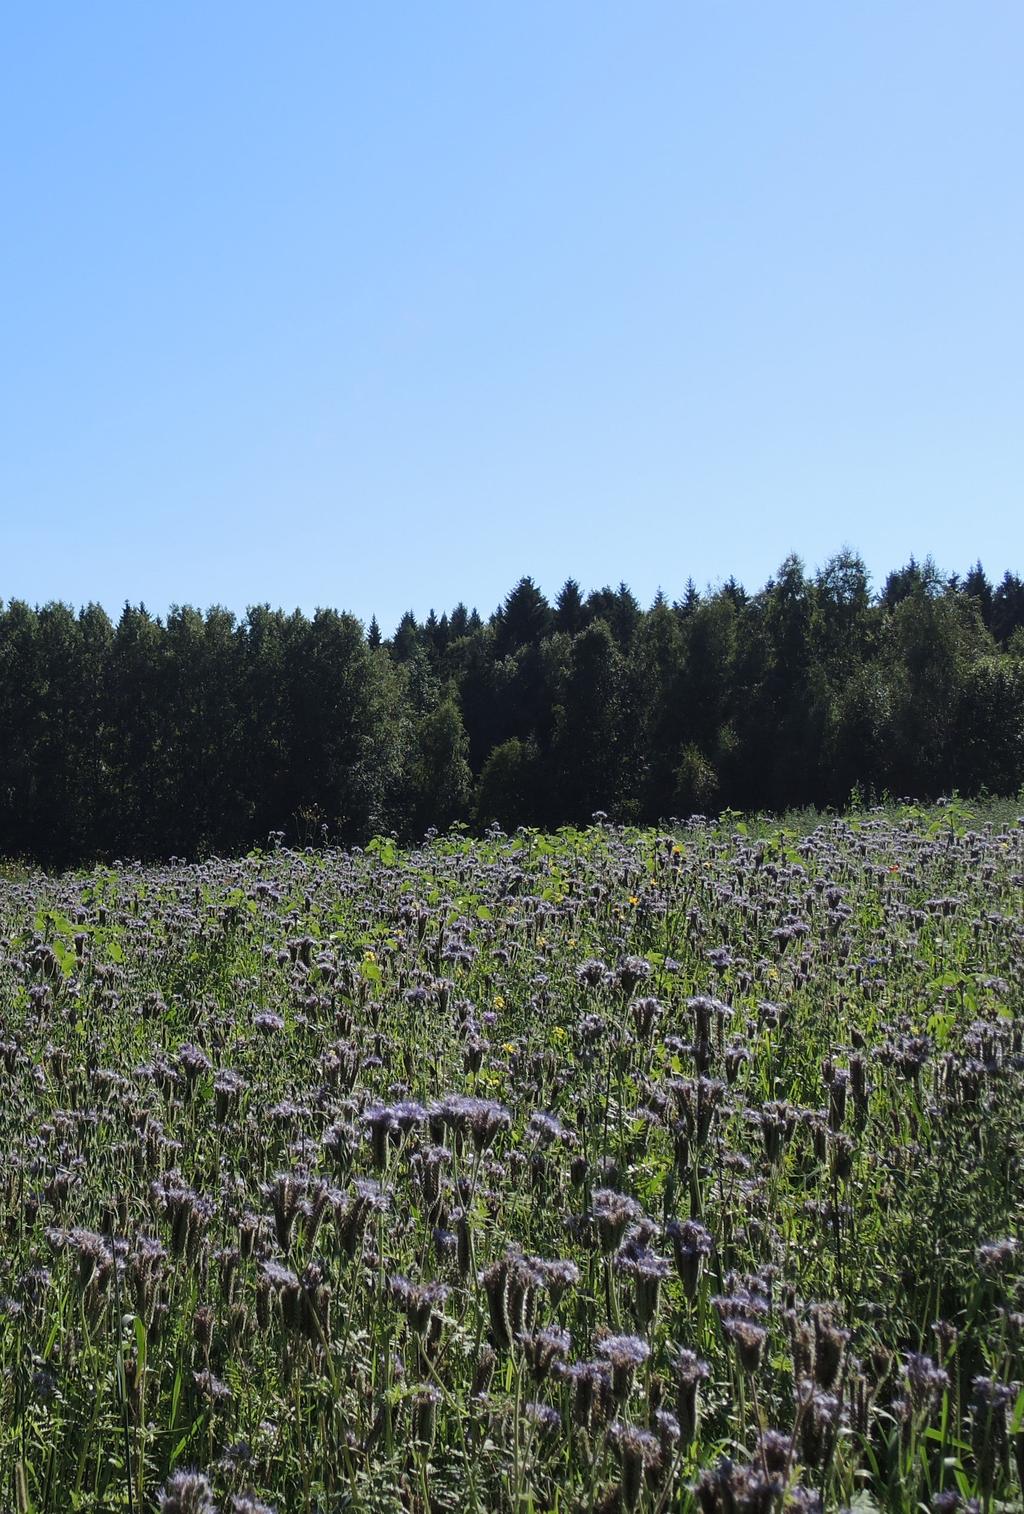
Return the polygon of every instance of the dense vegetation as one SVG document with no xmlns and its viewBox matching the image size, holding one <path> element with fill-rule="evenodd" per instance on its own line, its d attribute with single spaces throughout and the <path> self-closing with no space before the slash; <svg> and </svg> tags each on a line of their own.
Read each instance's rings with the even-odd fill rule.
<svg viewBox="0 0 1024 1514">
<path fill-rule="evenodd" d="M 419 841 L 429 826 L 581 823 L 597 809 L 638 824 L 730 807 L 779 813 L 795 805 L 844 806 L 856 788 L 863 794 L 1015 793 L 1024 780 L 1024 583 L 1008 572 L 996 588 L 977 567 L 961 581 L 943 579 L 928 562 L 892 573 L 874 599 L 861 561 L 844 553 L 812 577 L 791 557 L 762 591 L 749 596 L 734 582 L 703 596 L 690 587 L 678 604 L 661 597 L 644 612 L 626 587 L 584 595 L 569 581 L 551 606 L 530 580 L 521 581 L 487 623 L 463 607 L 420 624 L 406 614 L 389 642 L 345 614 L 321 610 L 311 618 L 257 607 L 239 623 L 224 610 L 176 609 L 163 621 L 127 606 L 115 628 L 100 608 L 0 606 L 0 851 L 59 865 L 104 858 L 189 856 L 242 851 L 280 829 L 291 841 L 361 842 L 380 831 Z"/>
<path fill-rule="evenodd" d="M 236 861 L 29 877 L 0 895 L 0 1506 L 26 1511 L 155 1509 L 174 1514 L 358 1509 L 735 1511 L 1020 1508 L 1024 1461 L 1023 1044 L 1024 820 L 976 823 L 956 806 L 829 819 L 809 834 L 696 827 L 672 837 L 614 828 L 440 840 L 409 854 L 383 839 L 363 852 L 277 850 Z"/>
</svg>

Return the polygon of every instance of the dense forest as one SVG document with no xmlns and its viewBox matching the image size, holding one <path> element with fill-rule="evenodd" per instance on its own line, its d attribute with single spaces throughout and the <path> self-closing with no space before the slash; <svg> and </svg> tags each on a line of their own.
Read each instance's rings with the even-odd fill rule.
<svg viewBox="0 0 1024 1514">
<path fill-rule="evenodd" d="M 243 849 L 281 830 L 292 842 L 357 841 L 388 830 L 410 838 L 452 823 L 558 826 L 603 810 L 617 819 L 650 822 L 729 807 L 780 811 L 797 804 L 840 805 L 861 794 L 1015 793 L 1024 781 L 1024 580 L 1009 572 L 995 584 L 978 564 L 961 579 L 912 560 L 873 595 L 863 561 L 847 551 L 811 575 L 794 555 L 759 592 L 749 594 L 734 580 L 702 594 L 691 583 L 675 603 L 661 593 L 645 611 L 624 584 L 586 594 L 570 579 L 552 604 L 528 577 L 487 620 L 463 606 L 421 622 L 408 612 L 389 641 L 348 614 L 319 609 L 312 617 L 257 605 L 240 621 L 223 609 L 174 608 L 164 619 L 127 604 L 115 626 L 100 606 L 0 604 L 0 853 L 59 866 L 96 858 L 163 857 Z"/>
</svg>

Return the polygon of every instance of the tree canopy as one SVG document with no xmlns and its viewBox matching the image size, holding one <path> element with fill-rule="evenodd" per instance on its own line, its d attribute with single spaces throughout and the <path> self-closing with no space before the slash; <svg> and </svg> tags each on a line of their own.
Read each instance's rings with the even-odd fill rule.
<svg viewBox="0 0 1024 1514">
<path fill-rule="evenodd" d="M 115 625 L 97 605 L 0 603 L 0 852 L 61 866 L 99 858 L 168 856 L 243 849 L 282 829 L 296 839 L 355 842 L 384 829 L 415 839 L 431 826 L 582 823 L 598 808 L 626 821 L 653 822 L 718 806 L 777 810 L 796 804 L 843 805 L 853 790 L 930 798 L 948 790 L 1014 792 L 1024 783 L 1024 583 L 1010 571 L 994 583 L 979 563 L 949 579 L 927 558 L 890 572 L 877 596 L 857 555 L 844 550 L 812 575 L 794 555 L 754 594 L 733 580 L 699 593 L 692 581 L 643 610 L 625 583 L 585 593 L 569 578 L 551 605 L 534 580 L 522 578 L 487 620 L 461 603 L 421 622 L 408 610 L 390 638 L 335 609 L 308 616 L 255 605 L 241 621 L 222 608 L 173 607 L 164 619 L 128 603 Z"/>
</svg>

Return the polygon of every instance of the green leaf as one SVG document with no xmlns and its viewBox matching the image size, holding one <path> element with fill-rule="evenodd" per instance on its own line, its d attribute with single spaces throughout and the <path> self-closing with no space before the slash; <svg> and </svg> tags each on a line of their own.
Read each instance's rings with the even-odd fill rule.
<svg viewBox="0 0 1024 1514">
<path fill-rule="evenodd" d="M 77 958 L 73 949 L 66 946 L 56 937 L 50 946 L 59 964 L 64 975 L 69 977 L 74 971 L 77 964 Z"/>
</svg>

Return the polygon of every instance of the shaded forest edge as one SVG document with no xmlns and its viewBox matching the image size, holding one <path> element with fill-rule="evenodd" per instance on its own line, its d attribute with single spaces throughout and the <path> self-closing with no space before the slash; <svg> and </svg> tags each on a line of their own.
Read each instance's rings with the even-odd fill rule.
<svg viewBox="0 0 1024 1514">
<path fill-rule="evenodd" d="M 163 620 L 129 604 L 115 626 L 99 606 L 0 604 L 0 853 L 59 867 L 113 857 L 149 859 L 243 850 L 279 830 L 295 841 L 361 842 L 380 831 L 418 840 L 428 827 L 575 823 L 601 809 L 618 820 L 646 823 L 727 807 L 778 812 L 800 806 L 843 806 L 854 795 L 1014 794 L 1024 783 L 1024 581 L 1009 571 L 995 584 L 978 564 L 961 579 L 912 560 L 873 594 L 863 561 L 843 551 L 812 575 L 791 555 L 759 593 L 748 593 L 734 580 L 701 594 L 691 583 L 676 603 L 660 593 L 645 611 L 624 584 L 586 594 L 570 579 L 551 603 L 529 577 L 520 581 L 488 620 L 463 605 L 421 623 L 406 613 L 390 640 L 347 613 L 319 609 L 312 617 L 256 606 L 240 621 L 224 609 L 174 608 Z"/>
</svg>

